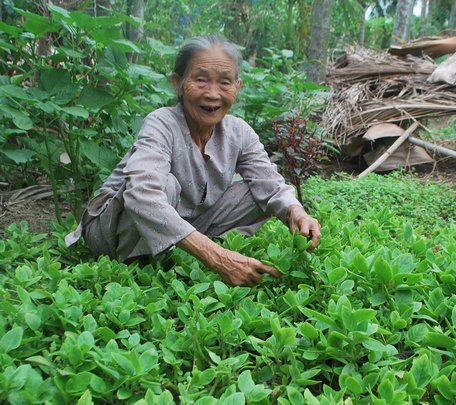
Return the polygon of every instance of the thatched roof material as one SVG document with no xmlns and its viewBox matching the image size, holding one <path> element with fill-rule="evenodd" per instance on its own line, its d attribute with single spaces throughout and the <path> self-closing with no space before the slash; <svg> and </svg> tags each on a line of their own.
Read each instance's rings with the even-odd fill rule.
<svg viewBox="0 0 456 405">
<path fill-rule="evenodd" d="M 333 99 L 324 114 L 323 119 L 324 124 L 336 143 L 340 146 L 348 143 L 350 138 L 361 136 L 373 125 L 384 122 L 399 123 L 405 120 L 456 114 L 456 87 L 446 84 L 428 83 L 426 80 L 436 67 L 430 58 L 421 58 L 410 56 L 403 58 L 397 57 L 387 53 L 379 53 L 362 49 L 340 58 L 328 72 L 327 79 L 334 92 Z"/>
</svg>

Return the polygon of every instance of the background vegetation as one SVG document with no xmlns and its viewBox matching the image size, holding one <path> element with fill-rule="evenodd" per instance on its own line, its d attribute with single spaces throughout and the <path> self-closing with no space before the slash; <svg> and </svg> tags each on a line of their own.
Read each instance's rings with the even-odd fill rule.
<svg viewBox="0 0 456 405">
<path fill-rule="evenodd" d="M 450 187 L 417 181 L 400 173 L 384 177 L 372 175 L 358 181 L 340 175 L 328 180 L 310 176 L 303 194 L 304 203 L 323 225 L 321 246 L 310 256 L 306 239 L 291 235 L 283 224 L 270 220 L 256 236 L 247 239 L 233 232 L 220 244 L 274 265 L 285 275 L 281 280 L 267 279 L 256 288 L 229 287 L 197 261 L 177 248 L 172 253 L 173 268 L 165 272 L 160 261 L 144 267 L 120 264 L 105 257 L 93 259 L 82 243 L 75 249 L 66 249 L 63 238 L 79 217 L 85 203 L 131 145 L 147 112 L 176 102 L 168 77 L 177 48 L 190 35 L 210 32 L 222 34 L 242 46 L 246 60 L 242 74 L 245 86 L 232 112 L 246 119 L 259 133 L 269 152 L 284 161 L 295 186 L 312 172 L 329 149 L 318 123 L 318 113 L 327 89 L 312 82 L 307 74 L 314 8 L 331 7 L 327 33 L 330 59 L 339 56 L 345 46 L 361 44 L 380 49 L 390 45 L 396 11 L 404 1 L 217 0 L 179 1 L 63 0 L 58 1 L 2 0 L 0 8 L 0 184 L 10 189 L 51 182 L 58 221 L 51 235 L 30 233 L 26 223 L 10 225 L 0 246 L 0 402 L 70 404 L 114 403 L 143 404 L 348 404 L 432 403 L 451 404 L 456 394 L 456 314 L 455 305 L 456 261 L 455 192 Z M 454 27 L 455 0 L 422 1 L 422 14 L 410 17 L 412 38 Z M 71 204 L 73 213 L 64 218 L 58 208 L 62 199 Z M 454 125 L 439 132 L 439 136 L 455 136 Z M 313 152 L 312 159 L 304 163 L 296 157 Z M 315 139 L 301 136 L 302 127 Z"/>
</svg>

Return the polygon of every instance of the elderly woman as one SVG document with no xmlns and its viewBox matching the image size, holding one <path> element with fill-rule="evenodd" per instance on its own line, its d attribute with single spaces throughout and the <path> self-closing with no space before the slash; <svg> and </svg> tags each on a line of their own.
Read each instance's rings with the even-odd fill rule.
<svg viewBox="0 0 456 405">
<path fill-rule="evenodd" d="M 250 126 L 241 119 L 227 115 L 242 85 L 239 75 L 242 58 L 237 48 L 222 37 L 202 36 L 189 39 L 178 53 L 172 76 L 172 82 L 179 99 L 177 106 L 161 108 L 148 115 L 135 143 L 104 184 L 99 195 L 90 202 L 82 221 L 82 233 L 90 249 L 97 255 L 105 254 L 122 261 L 129 262 L 135 259 L 154 258 L 175 245 L 191 254 L 221 276 L 224 281 L 232 285 L 253 285 L 260 282 L 265 272 L 279 278 L 279 271 L 257 260 L 223 248 L 207 236 L 217 237 L 234 228 L 246 235 L 252 235 L 272 214 L 287 224 L 291 232 L 298 230 L 301 235 L 312 237 L 312 249 L 318 245 L 321 236 L 319 223 L 307 214 L 295 196 L 293 188 L 285 184 L 284 180 L 270 161 L 257 135 Z M 240 182 L 232 182 L 235 172 L 243 178 Z"/>
</svg>

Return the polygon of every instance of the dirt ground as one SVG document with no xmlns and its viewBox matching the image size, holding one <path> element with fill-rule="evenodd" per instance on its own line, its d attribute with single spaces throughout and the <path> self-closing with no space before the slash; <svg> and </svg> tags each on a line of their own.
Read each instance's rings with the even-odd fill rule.
<svg viewBox="0 0 456 405">
<path fill-rule="evenodd" d="M 46 233 L 52 231 L 52 222 L 55 221 L 55 214 L 54 205 L 51 198 L 44 198 L 44 199 L 16 202 L 11 203 L 4 199 L 0 199 L 0 239 L 4 237 L 6 228 L 13 223 L 18 223 L 22 221 L 27 221 L 30 230 L 34 233 Z M 413 172 L 420 180 L 432 180 L 438 182 L 444 182 L 451 185 L 456 189 L 456 159 L 447 158 L 438 160 L 435 164 L 418 165 L 413 168 Z M 358 174 L 366 167 L 353 162 L 333 160 L 323 165 L 321 173 L 324 177 L 329 177 L 332 173 L 343 172 L 354 175 Z M 63 215 L 69 212 L 69 207 L 62 203 Z"/>
</svg>

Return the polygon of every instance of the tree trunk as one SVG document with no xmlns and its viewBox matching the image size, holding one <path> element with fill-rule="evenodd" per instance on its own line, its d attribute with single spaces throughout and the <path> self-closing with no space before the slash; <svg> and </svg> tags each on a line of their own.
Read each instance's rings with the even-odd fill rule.
<svg viewBox="0 0 456 405">
<path fill-rule="evenodd" d="M 432 14 L 433 4 L 433 0 L 428 0 L 427 20 L 427 22 L 428 27 L 431 27 L 432 25 Z"/>
<path fill-rule="evenodd" d="M 411 19 L 413 12 L 414 0 L 398 0 L 396 8 L 395 20 L 394 25 L 393 33 L 391 43 L 394 44 L 399 44 L 403 42 L 407 42 L 410 38 L 411 24 Z"/>
<path fill-rule="evenodd" d="M 358 41 L 360 46 L 364 47 L 365 37 L 365 17 L 366 11 L 368 6 L 365 1 L 361 1 L 360 4 L 362 8 L 362 10 L 360 18 L 360 23 L 359 36 Z"/>
<path fill-rule="evenodd" d="M 333 5 L 333 0 L 315 0 L 313 6 L 312 16 L 311 37 L 308 52 L 308 58 L 307 79 L 316 83 L 320 83 L 324 81 L 326 76 L 326 70 L 330 29 L 330 25 Z"/>
<path fill-rule="evenodd" d="M 310 0 L 298 0 L 299 14 L 299 18 L 298 39 L 295 44 L 296 56 L 298 57 L 302 57 L 309 44 L 310 30 L 310 23 L 311 19 L 312 5 Z"/>
<path fill-rule="evenodd" d="M 144 20 L 145 5 L 144 0 L 127 0 L 127 14 L 134 17 Z M 138 26 L 128 25 L 127 38 L 131 41 L 142 41 L 144 36 L 144 27 L 142 23 Z"/>
<path fill-rule="evenodd" d="M 144 20 L 145 4 L 144 0 L 127 0 L 127 14 L 134 17 Z M 127 37 L 130 41 L 137 42 L 142 42 L 144 38 L 144 24 L 142 23 L 138 26 L 134 26 L 130 24 L 127 25 Z M 139 55 L 135 53 L 129 53 L 128 58 L 131 63 L 136 62 Z"/>
<path fill-rule="evenodd" d="M 451 28 L 456 28 L 456 0 L 453 0 L 451 4 L 451 9 L 449 17 L 449 23 L 448 27 Z"/>
<path fill-rule="evenodd" d="M 420 24 L 420 33 L 423 37 L 426 34 L 427 30 L 427 21 L 426 17 L 427 15 L 427 11 L 428 1 L 426 0 L 421 0 L 421 5 Z"/>
<path fill-rule="evenodd" d="M 286 28 L 287 36 L 287 46 L 290 50 L 294 47 L 292 45 L 294 41 L 294 33 L 293 14 L 293 10 L 295 2 L 295 0 L 288 0 L 287 3 L 287 30 Z"/>
</svg>

